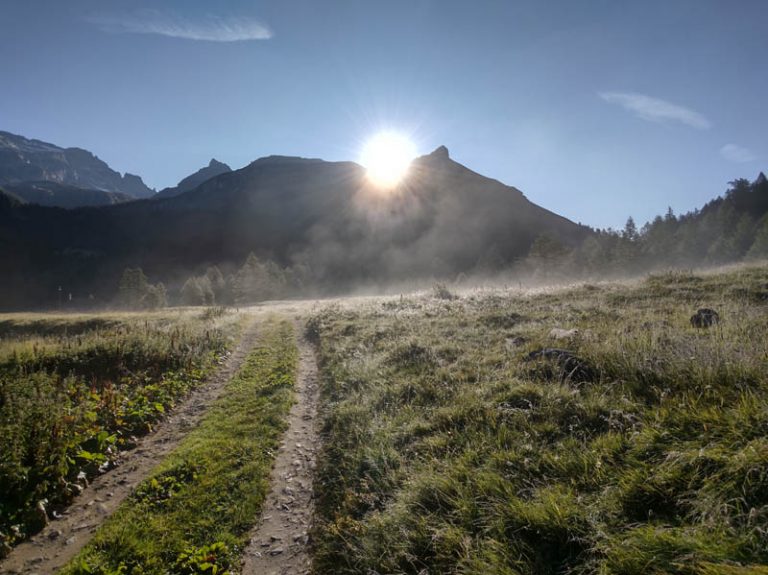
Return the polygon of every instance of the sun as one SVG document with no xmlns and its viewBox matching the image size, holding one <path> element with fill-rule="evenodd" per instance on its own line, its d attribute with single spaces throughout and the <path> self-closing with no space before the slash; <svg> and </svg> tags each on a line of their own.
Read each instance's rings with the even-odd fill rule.
<svg viewBox="0 0 768 575">
<path fill-rule="evenodd" d="M 416 145 L 406 136 L 392 131 L 383 131 L 370 138 L 363 147 L 360 158 L 360 163 L 366 168 L 368 179 L 377 186 L 384 188 L 394 188 L 405 176 L 412 161 L 417 155 Z"/>
</svg>

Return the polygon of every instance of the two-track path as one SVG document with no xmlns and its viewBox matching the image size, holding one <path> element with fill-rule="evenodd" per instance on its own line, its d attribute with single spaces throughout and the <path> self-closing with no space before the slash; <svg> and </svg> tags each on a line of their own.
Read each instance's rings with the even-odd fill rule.
<svg viewBox="0 0 768 575">
<path fill-rule="evenodd" d="M 142 439 L 136 448 L 122 454 L 116 469 L 95 479 L 60 517 L 31 539 L 17 546 L 0 564 L 0 573 L 32 575 L 54 574 L 76 555 L 91 539 L 98 528 L 132 492 L 201 420 L 213 402 L 221 395 L 230 379 L 235 375 L 258 340 L 257 331 L 259 321 L 255 319 L 246 330 L 237 347 L 206 383 L 191 393 L 154 432 Z M 314 350 L 303 334 L 303 323 L 295 319 L 299 360 L 296 382 L 296 402 L 291 409 L 286 430 L 272 470 L 270 492 L 243 558 L 242 575 L 283 574 L 300 575 L 311 572 L 308 535 L 314 511 L 313 482 L 316 453 L 319 448 L 319 436 L 316 422 L 319 388 Z M 279 306 L 282 312 L 295 313 L 298 309 L 293 306 Z"/>
<path fill-rule="evenodd" d="M 205 384 L 193 391 L 154 432 L 143 438 L 135 449 L 122 454 L 117 469 L 98 477 L 81 493 L 64 513 L 31 539 L 17 546 L 6 559 L 0 562 L 0 573 L 36 575 L 56 573 L 90 541 L 97 529 L 153 470 L 201 420 L 213 402 L 219 397 L 229 381 L 238 371 L 257 341 L 258 320 L 256 318 L 245 332 L 235 350 Z M 295 327 L 299 352 L 299 362 L 296 380 L 296 400 L 288 417 L 288 426 L 277 454 L 270 479 L 271 487 L 258 523 L 251 534 L 250 543 L 244 554 L 242 568 L 244 575 L 281 574 L 300 575 L 311 571 L 308 535 L 314 511 L 313 486 L 315 459 L 320 444 L 316 422 L 319 388 L 314 350 L 303 334 L 303 323 L 296 319 Z M 278 306 L 283 313 L 295 313 L 298 309 L 293 306 Z"/>
<path fill-rule="evenodd" d="M 8 557 L 0 563 L 0 573 L 37 574 L 54 574 L 79 552 L 92 537 L 99 525 L 116 510 L 130 494 L 200 421 L 210 406 L 221 394 L 229 381 L 237 372 L 250 352 L 257 342 L 258 321 L 254 320 L 246 329 L 234 351 L 206 382 L 191 393 L 152 433 L 141 439 L 137 447 L 122 454 L 117 468 L 94 479 L 63 513 L 60 518 L 52 521 L 46 528 L 29 540 L 15 547 Z"/>
<path fill-rule="evenodd" d="M 288 426 L 277 455 L 270 479 L 271 488 L 264 505 L 260 522 L 252 532 L 250 543 L 244 554 L 242 568 L 243 575 L 301 575 L 311 572 L 308 535 L 314 511 L 313 482 L 316 453 L 319 448 L 319 436 L 316 423 L 319 389 L 317 370 L 313 348 L 303 335 L 303 325 L 295 321 L 299 354 L 299 362 L 296 380 L 296 402 L 289 413 Z"/>
</svg>

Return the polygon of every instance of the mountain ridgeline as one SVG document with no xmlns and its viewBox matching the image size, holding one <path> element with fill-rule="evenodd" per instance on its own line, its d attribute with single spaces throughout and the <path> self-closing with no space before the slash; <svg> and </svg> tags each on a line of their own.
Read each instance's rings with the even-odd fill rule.
<svg viewBox="0 0 768 575">
<path fill-rule="evenodd" d="M 56 302 L 58 287 L 80 301 L 93 295 L 94 301 L 105 301 L 113 295 L 124 268 L 140 266 L 153 281 L 161 280 L 173 291 L 191 274 L 204 272 L 208 266 L 217 265 L 226 273 L 241 265 L 250 253 L 281 266 L 300 266 L 317 291 L 325 293 L 404 282 L 455 277 L 482 269 L 500 269 L 527 255 L 534 240 L 544 232 L 566 247 L 579 245 L 591 231 L 532 203 L 518 190 L 475 173 L 451 159 L 446 148 L 442 147 L 414 161 L 406 179 L 395 190 L 385 191 L 371 185 L 359 164 L 277 156 L 264 157 L 239 170 L 224 172 L 181 194 L 102 207 L 66 210 L 19 204 L 8 197 L 0 204 L 0 265 L 10 273 L 0 288 L 1 307 L 48 307 Z"/>
<path fill-rule="evenodd" d="M 208 165 L 183 179 L 174 187 L 162 189 L 154 198 L 164 198 L 176 196 L 192 190 L 204 182 L 221 174 L 231 172 L 231 168 L 225 163 L 219 162 L 215 159 L 211 159 Z"/>
<path fill-rule="evenodd" d="M 90 153 L 0 133 L 0 264 L 5 274 L 0 286 L 0 309 L 47 308 L 65 303 L 75 307 L 113 303 L 122 279 L 136 277 L 141 288 L 121 291 L 134 304 L 169 301 L 188 303 L 256 302 L 266 298 L 344 293 L 359 288 L 407 287 L 437 281 L 452 282 L 464 276 L 531 278 L 544 282 L 571 281 L 631 275 L 659 269 L 713 265 L 768 257 L 768 179 L 761 173 L 755 181 L 734 180 L 725 194 L 697 210 L 677 217 L 671 210 L 638 229 L 631 217 L 623 230 L 594 230 L 574 223 L 529 201 L 519 190 L 480 175 L 452 160 L 445 146 L 414 160 L 406 178 L 392 191 L 371 185 L 363 167 L 355 163 L 281 156 L 264 157 L 237 171 L 216 160 L 161 193 L 139 190 L 146 200 L 116 189 L 132 179 L 119 175 Z"/>
<path fill-rule="evenodd" d="M 138 198 L 146 198 L 154 195 L 154 191 L 146 186 L 140 177 L 128 173 L 121 175 L 89 151 L 78 148 L 62 148 L 50 143 L 0 131 L 0 187 L 26 202 L 61 207 L 75 207 L 89 205 L 106 205 Z"/>
</svg>

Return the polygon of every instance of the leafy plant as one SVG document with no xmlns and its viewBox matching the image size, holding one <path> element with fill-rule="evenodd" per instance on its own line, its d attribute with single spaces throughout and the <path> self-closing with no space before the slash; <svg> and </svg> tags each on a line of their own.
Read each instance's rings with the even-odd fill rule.
<svg viewBox="0 0 768 575">
<path fill-rule="evenodd" d="M 133 499 L 137 502 L 155 505 L 161 504 L 171 498 L 177 493 L 183 489 L 185 485 L 197 479 L 199 467 L 186 462 L 181 463 L 166 471 L 143 482 L 136 490 L 133 495 Z"/>
<path fill-rule="evenodd" d="M 227 545 L 221 542 L 215 542 L 215 543 L 196 548 L 194 547 L 188 548 L 179 554 L 174 569 L 174 573 L 180 575 L 196 575 L 200 574 L 209 575 L 217 575 L 226 572 L 230 565 L 230 551 Z"/>
<path fill-rule="evenodd" d="M 236 315 L 206 320 L 194 315 L 85 316 L 75 319 L 54 316 L 43 319 L 7 321 L 0 323 L 0 330 L 8 336 L 0 341 L 0 454 L 0 531 L 6 544 L 13 544 L 32 534 L 44 524 L 41 515 L 65 507 L 86 481 L 97 473 L 107 470 L 120 451 L 134 446 L 136 437 L 146 433 L 186 393 L 205 378 L 230 343 L 238 324 Z M 47 500 L 42 512 L 40 503 Z"/>
</svg>

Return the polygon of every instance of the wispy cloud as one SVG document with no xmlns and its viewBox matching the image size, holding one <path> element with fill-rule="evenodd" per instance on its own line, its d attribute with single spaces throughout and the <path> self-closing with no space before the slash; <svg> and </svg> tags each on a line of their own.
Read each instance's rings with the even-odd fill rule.
<svg viewBox="0 0 768 575">
<path fill-rule="evenodd" d="M 725 145 L 720 149 L 720 153 L 726 160 L 737 163 L 743 163 L 750 162 L 755 160 L 755 155 L 748 149 L 735 144 L 730 143 Z"/>
<path fill-rule="evenodd" d="M 710 121 L 699 113 L 686 107 L 646 95 L 637 93 L 609 92 L 600 92 L 598 96 L 609 103 L 616 104 L 633 113 L 643 119 L 655 122 L 678 122 L 699 129 L 709 129 L 711 125 Z"/>
<path fill-rule="evenodd" d="M 263 23 L 250 17 L 225 17 L 208 15 L 197 19 L 193 19 L 154 10 L 145 10 L 125 15 L 91 15 L 86 20 L 109 33 L 136 34 L 152 34 L 184 39 L 217 42 L 232 42 L 270 39 L 274 35 L 269 27 Z"/>
</svg>

